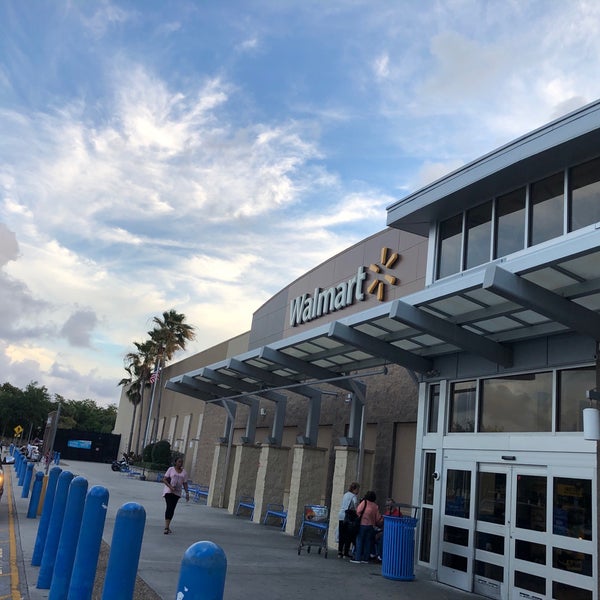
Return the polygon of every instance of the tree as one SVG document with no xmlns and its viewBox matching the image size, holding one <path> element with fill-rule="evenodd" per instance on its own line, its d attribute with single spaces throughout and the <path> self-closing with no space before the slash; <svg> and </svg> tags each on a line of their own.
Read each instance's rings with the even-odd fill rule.
<svg viewBox="0 0 600 600">
<path fill-rule="evenodd" d="M 145 388 L 150 386 L 150 375 L 155 352 L 155 344 L 150 340 L 142 343 L 134 342 L 137 352 L 130 352 L 125 355 L 124 362 L 124 367 L 129 376 L 122 379 L 118 385 L 126 386 L 125 391 L 127 397 L 134 407 L 131 424 L 128 446 L 128 452 L 131 452 L 131 444 L 134 434 L 134 430 L 136 415 L 139 405 L 139 418 L 138 435 L 136 445 L 135 453 L 139 454 L 140 441 L 142 426 L 143 400 Z"/>
<path fill-rule="evenodd" d="M 154 329 L 149 332 L 150 338 L 156 345 L 157 357 L 157 368 L 158 374 L 172 356 L 179 350 L 184 350 L 187 342 L 195 339 L 195 334 L 194 327 L 185 323 L 185 315 L 181 313 L 177 313 L 173 308 L 162 313 L 162 317 L 154 317 L 153 321 L 155 325 Z M 159 382 L 158 389 L 157 415 L 151 436 L 153 439 L 157 435 L 163 383 Z M 156 388 L 156 379 L 154 385 Z"/>
<path fill-rule="evenodd" d="M 2 426 L 2 436 L 12 437 L 14 428 L 19 425 L 23 428 L 22 439 L 26 440 L 39 434 L 43 430 L 48 413 L 52 410 L 53 404 L 50 399 L 50 394 L 45 386 L 38 386 L 37 382 L 30 382 L 23 391 L 7 382 L 0 386 L 0 422 Z"/>
</svg>

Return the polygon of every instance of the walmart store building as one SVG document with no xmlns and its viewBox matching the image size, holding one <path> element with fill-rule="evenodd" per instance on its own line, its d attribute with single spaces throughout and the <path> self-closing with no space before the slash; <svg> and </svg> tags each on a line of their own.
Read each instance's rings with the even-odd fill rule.
<svg viewBox="0 0 600 600">
<path fill-rule="evenodd" d="M 342 492 L 357 477 L 366 489 L 418 506 L 417 560 L 441 582 L 491 598 L 598 600 L 599 559 L 598 401 L 593 399 L 600 386 L 597 361 L 600 315 L 600 102 L 596 102 L 515 140 L 392 205 L 388 210 L 388 228 L 328 260 L 277 294 L 255 313 L 250 332 L 168 368 L 160 415 L 152 414 L 161 437 L 183 450 L 194 479 L 210 485 L 209 503 L 234 511 L 240 494 L 255 497 L 255 521 L 260 522 L 268 502 L 284 503 L 289 515 L 286 533 L 296 533 L 305 503 L 322 503 L 330 507 L 334 526 Z M 131 419 L 124 405 L 118 420 L 127 443 Z"/>
</svg>

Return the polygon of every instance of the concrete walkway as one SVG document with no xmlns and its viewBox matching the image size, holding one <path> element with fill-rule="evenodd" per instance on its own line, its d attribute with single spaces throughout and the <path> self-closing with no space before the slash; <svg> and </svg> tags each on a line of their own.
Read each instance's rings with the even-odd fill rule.
<svg viewBox="0 0 600 600">
<path fill-rule="evenodd" d="M 251 523 L 246 518 L 233 516 L 224 509 L 214 509 L 201 504 L 179 502 L 172 524 L 173 535 L 163 535 L 164 502 L 161 496 L 162 486 L 155 482 L 136 480 L 111 471 L 110 465 L 70 461 L 60 466 L 87 479 L 90 485 L 104 485 L 110 492 L 109 506 L 104 533 L 104 542 L 111 543 L 117 510 L 126 502 L 137 502 L 146 509 L 146 523 L 138 574 L 151 590 L 138 590 L 136 597 L 149 600 L 153 597 L 175 600 L 182 557 L 186 549 L 197 541 L 208 540 L 218 544 L 225 552 L 228 563 L 224 600 L 330 600 L 349 593 L 355 598 L 423 600 L 472 600 L 477 597 L 431 581 L 417 570 L 417 579 L 411 582 L 392 581 L 382 577 L 379 564 L 354 564 L 338 559 L 335 552 L 330 551 L 327 559 L 313 551 L 309 554 L 304 550 L 298 555 L 298 539 L 282 533 L 278 528 Z M 24 600 L 39 600 L 48 598 L 49 590 L 38 590 L 36 586 L 39 568 L 30 565 L 40 519 L 26 519 L 29 501 L 20 497 L 22 490 L 12 472 L 12 490 L 16 509 L 17 535 L 20 540 L 20 590 Z"/>
</svg>

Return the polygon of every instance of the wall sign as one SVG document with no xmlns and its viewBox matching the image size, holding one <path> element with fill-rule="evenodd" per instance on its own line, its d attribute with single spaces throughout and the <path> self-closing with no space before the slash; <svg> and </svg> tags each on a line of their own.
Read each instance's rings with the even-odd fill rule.
<svg viewBox="0 0 600 600">
<path fill-rule="evenodd" d="M 350 305 L 367 299 L 364 287 L 370 275 L 373 279 L 367 286 L 367 294 L 376 295 L 379 301 L 384 301 L 386 285 L 396 285 L 400 282 L 397 277 L 388 273 L 398 262 L 401 256 L 397 253 L 393 253 L 385 246 L 381 251 L 379 263 L 372 263 L 368 268 L 369 274 L 364 266 L 358 267 L 356 275 L 348 280 L 326 289 L 316 288 L 313 293 L 306 293 L 292 299 L 290 306 L 290 326 L 292 327 L 309 322 L 327 314 L 341 310 Z"/>
</svg>

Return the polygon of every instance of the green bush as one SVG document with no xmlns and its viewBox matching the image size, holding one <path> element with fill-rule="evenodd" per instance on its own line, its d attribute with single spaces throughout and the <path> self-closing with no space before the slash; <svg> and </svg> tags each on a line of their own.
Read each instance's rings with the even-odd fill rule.
<svg viewBox="0 0 600 600">
<path fill-rule="evenodd" d="M 144 462 L 152 462 L 152 456 L 153 448 L 155 444 L 151 443 L 146 446 L 145 446 L 143 450 L 142 457 Z"/>
<path fill-rule="evenodd" d="M 154 444 L 154 446 L 152 449 L 152 463 L 159 465 L 162 465 L 166 467 L 170 466 L 171 452 L 170 444 L 167 440 L 163 440 Z"/>
</svg>

